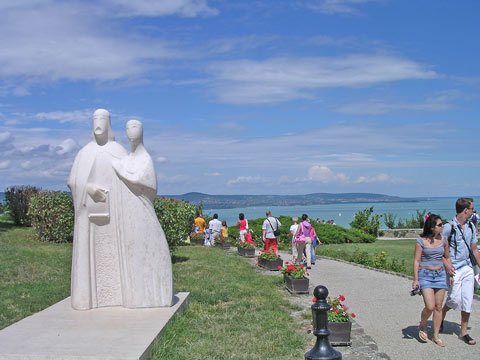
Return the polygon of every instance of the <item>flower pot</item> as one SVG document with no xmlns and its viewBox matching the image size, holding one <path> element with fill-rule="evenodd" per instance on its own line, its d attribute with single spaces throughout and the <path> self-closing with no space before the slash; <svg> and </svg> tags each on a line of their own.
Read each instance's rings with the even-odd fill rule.
<svg viewBox="0 0 480 360">
<path fill-rule="evenodd" d="M 284 275 L 284 279 L 286 284 L 286 287 L 289 292 L 293 294 L 298 294 L 309 293 L 309 279 L 307 278 L 294 279 L 288 276 Z"/>
<path fill-rule="evenodd" d="M 328 327 L 331 332 L 329 339 L 331 345 L 336 346 L 346 346 L 351 345 L 351 334 L 352 322 L 348 321 L 349 322 L 329 322 Z"/>
<path fill-rule="evenodd" d="M 222 242 L 221 245 L 222 249 L 226 250 L 229 249 L 230 249 L 231 245 L 229 242 Z"/>
<path fill-rule="evenodd" d="M 245 248 L 239 247 L 237 248 L 239 256 L 250 257 L 254 257 L 255 255 L 255 249 L 253 248 Z"/>
<path fill-rule="evenodd" d="M 191 238 L 190 241 L 191 244 L 202 245 L 204 245 L 205 241 L 204 238 Z"/>
<path fill-rule="evenodd" d="M 282 267 L 283 265 L 283 260 L 279 258 L 275 260 L 261 259 L 259 259 L 258 262 L 259 266 L 260 266 L 269 270 L 274 271 L 278 271 L 278 266 Z"/>
</svg>

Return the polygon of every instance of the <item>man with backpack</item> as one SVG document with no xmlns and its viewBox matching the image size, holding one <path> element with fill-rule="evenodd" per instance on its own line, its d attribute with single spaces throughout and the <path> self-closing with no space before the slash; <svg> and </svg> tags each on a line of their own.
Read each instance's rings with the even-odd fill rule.
<svg viewBox="0 0 480 360">
<path fill-rule="evenodd" d="M 477 243 L 476 230 L 474 225 L 469 220 L 474 211 L 473 199 L 469 198 L 459 198 L 456 202 L 456 217 L 451 221 L 445 225 L 442 235 L 448 239 L 450 254 L 450 261 L 444 259 L 444 264 L 448 274 L 454 278 L 453 283 L 448 289 L 447 299 L 442 311 L 442 324 L 440 330 L 443 331 L 443 320 L 447 312 L 451 309 L 461 311 L 461 339 L 466 343 L 470 345 L 476 344 L 476 341 L 467 333 L 468 323 L 472 307 L 474 288 L 474 275 L 473 266 L 476 266 L 475 262 L 480 263 L 480 254 L 478 250 Z M 447 284 L 451 283 L 447 280 Z"/>
<path fill-rule="evenodd" d="M 270 209 L 266 213 L 267 219 L 263 223 L 262 227 L 264 246 L 264 251 L 270 251 L 270 247 L 277 256 L 278 254 L 278 244 L 277 237 L 280 235 L 279 228 L 282 224 L 274 217 L 272 215 Z"/>
</svg>

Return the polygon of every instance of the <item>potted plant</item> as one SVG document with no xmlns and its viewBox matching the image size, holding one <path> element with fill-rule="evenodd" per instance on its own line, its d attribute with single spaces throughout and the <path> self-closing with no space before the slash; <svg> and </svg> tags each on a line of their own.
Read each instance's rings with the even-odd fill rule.
<svg viewBox="0 0 480 360">
<path fill-rule="evenodd" d="M 346 298 L 342 295 L 332 298 L 328 296 L 327 301 L 331 306 L 331 308 L 328 312 L 328 327 L 331 331 L 331 335 L 329 337 L 330 343 L 337 346 L 340 345 L 351 345 L 351 330 L 352 324 L 351 319 L 357 316 L 353 313 L 349 313 L 348 309 L 344 303 L 345 299 Z"/>
<path fill-rule="evenodd" d="M 292 294 L 307 293 L 309 292 L 309 280 L 306 276 L 310 275 L 306 271 L 305 267 L 301 264 L 299 265 L 289 264 L 289 262 L 285 262 L 286 267 L 277 266 L 284 276 L 284 282 L 285 280 L 287 290 Z"/>
<path fill-rule="evenodd" d="M 230 239 L 227 237 L 228 238 L 221 236 L 221 240 L 220 244 L 222 248 L 223 249 L 225 250 L 230 249 L 231 245 L 231 244 L 228 240 Z"/>
<path fill-rule="evenodd" d="M 262 251 L 260 255 L 258 256 L 257 261 L 258 266 L 260 266 L 269 270 L 274 271 L 278 271 L 283 265 L 283 260 L 278 256 L 271 252 L 266 251 Z"/>
<path fill-rule="evenodd" d="M 255 255 L 255 246 L 247 242 L 239 242 L 237 245 L 237 249 L 238 253 L 240 256 L 249 257 L 254 257 Z"/>
<path fill-rule="evenodd" d="M 191 236 L 190 241 L 192 244 L 203 245 L 204 245 L 205 241 L 205 237 L 204 234 L 195 234 Z"/>
</svg>

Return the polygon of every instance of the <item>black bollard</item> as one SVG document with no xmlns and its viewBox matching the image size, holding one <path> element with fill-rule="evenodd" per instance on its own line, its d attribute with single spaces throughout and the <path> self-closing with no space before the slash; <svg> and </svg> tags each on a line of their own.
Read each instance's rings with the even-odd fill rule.
<svg viewBox="0 0 480 360">
<path fill-rule="evenodd" d="M 311 306 L 312 312 L 314 329 L 313 333 L 317 338 L 316 342 L 313 348 L 305 354 L 305 360 L 338 360 L 342 359 L 342 354 L 333 348 L 330 343 L 328 337 L 332 333 L 328 328 L 328 311 L 330 310 L 331 306 L 326 299 L 328 295 L 328 289 L 324 286 L 318 285 L 314 290 L 314 295 L 317 301 Z"/>
</svg>

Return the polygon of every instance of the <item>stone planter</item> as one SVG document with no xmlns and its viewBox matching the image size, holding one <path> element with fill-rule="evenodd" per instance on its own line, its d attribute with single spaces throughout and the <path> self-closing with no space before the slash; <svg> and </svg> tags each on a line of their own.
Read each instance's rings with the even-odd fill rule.
<svg viewBox="0 0 480 360">
<path fill-rule="evenodd" d="M 331 332 L 329 339 L 331 345 L 336 346 L 347 346 L 351 345 L 351 332 L 352 324 L 349 320 L 348 322 L 329 322 L 328 327 Z"/>
<path fill-rule="evenodd" d="M 237 247 L 238 253 L 240 256 L 249 257 L 254 257 L 255 255 L 255 249 L 253 248 L 247 248 Z"/>
<path fill-rule="evenodd" d="M 202 245 L 204 245 L 205 241 L 205 239 L 203 238 L 191 238 L 190 241 L 191 244 Z"/>
<path fill-rule="evenodd" d="M 222 242 L 220 243 L 222 248 L 222 249 L 226 250 L 230 249 L 231 245 L 229 242 Z"/>
<path fill-rule="evenodd" d="M 294 279 L 284 275 L 284 280 L 286 284 L 286 287 L 289 292 L 293 294 L 308 294 L 309 292 L 309 278 Z"/>
<path fill-rule="evenodd" d="M 274 271 L 278 271 L 278 266 L 282 267 L 283 265 L 283 260 L 279 258 L 275 260 L 261 259 L 259 259 L 258 262 L 259 266 L 260 266 L 269 270 Z"/>
</svg>

